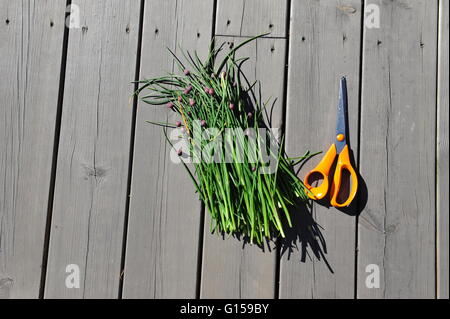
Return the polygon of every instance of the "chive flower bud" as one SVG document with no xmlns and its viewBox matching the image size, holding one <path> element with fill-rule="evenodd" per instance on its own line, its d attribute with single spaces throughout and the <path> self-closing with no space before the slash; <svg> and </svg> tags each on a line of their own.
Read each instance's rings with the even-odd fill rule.
<svg viewBox="0 0 450 319">
<path fill-rule="evenodd" d="M 187 95 L 188 94 L 189 94 L 192 89 L 192 86 L 190 85 L 182 92 Z"/>
<path fill-rule="evenodd" d="M 205 94 L 206 92 L 208 95 L 209 91 L 209 88 L 208 87 L 204 87 Z"/>
<path fill-rule="evenodd" d="M 230 109 L 233 110 L 235 109 L 235 105 L 232 103 L 230 103 L 229 106 Z"/>
<path fill-rule="evenodd" d="M 253 113 L 252 112 L 248 112 L 247 116 L 249 117 L 247 118 L 252 118 L 253 117 Z"/>
<path fill-rule="evenodd" d="M 184 75 L 188 76 L 190 73 L 191 72 L 187 69 L 184 70 Z"/>
<path fill-rule="evenodd" d="M 214 95 L 215 92 L 213 88 L 209 88 L 208 93 L 208 94 L 213 95 Z"/>
<path fill-rule="evenodd" d="M 184 153 L 182 151 L 180 148 L 177 152 L 177 155 L 180 156 Z"/>
<path fill-rule="evenodd" d="M 191 98 L 190 97 L 189 102 L 190 106 L 194 106 L 195 104 L 195 100 Z"/>
<path fill-rule="evenodd" d="M 182 123 L 180 122 L 182 121 L 176 121 L 175 123 L 177 127 L 180 127 Z"/>
<path fill-rule="evenodd" d="M 172 110 L 173 110 L 174 104 L 172 102 L 168 102 L 167 104 L 167 108 L 171 109 Z"/>
<path fill-rule="evenodd" d="M 179 97 L 178 95 L 178 101 L 181 102 L 182 100 L 181 94 Z"/>
<path fill-rule="evenodd" d="M 205 127 L 206 125 L 206 121 L 205 120 L 201 120 L 200 124 L 201 124 L 202 127 Z"/>
<path fill-rule="evenodd" d="M 256 167 L 252 167 L 251 169 L 253 173 L 254 172 L 256 171 Z"/>
</svg>

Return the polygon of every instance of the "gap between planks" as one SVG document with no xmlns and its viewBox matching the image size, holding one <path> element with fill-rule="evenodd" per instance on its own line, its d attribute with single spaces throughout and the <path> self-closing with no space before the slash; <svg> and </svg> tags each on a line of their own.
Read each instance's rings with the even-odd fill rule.
<svg viewBox="0 0 450 319">
<path fill-rule="evenodd" d="M 50 238 L 53 207 L 54 194 L 56 178 L 56 173 L 61 125 L 62 112 L 64 95 L 65 80 L 67 56 L 69 33 L 69 28 L 64 25 L 61 62 L 57 106 L 57 110 L 55 122 L 55 130 L 53 146 L 52 166 L 51 169 L 49 193 L 48 200 L 47 217 L 46 221 L 42 263 L 41 272 L 41 278 L 39 290 L 39 299 L 43 299 L 44 297 L 49 251 Z M 64 22 L 69 17 L 70 13 L 66 11 L 64 15 Z M 73 0 L 66 0 L 66 8 L 70 6 Z"/>
<path fill-rule="evenodd" d="M 126 197 L 126 203 L 124 221 L 121 262 L 119 280 L 118 299 L 122 299 L 124 273 L 126 253 L 126 247 L 128 231 L 128 223 L 130 203 L 132 177 L 133 167 L 134 147 L 135 139 L 137 107 L 138 101 L 138 96 L 135 94 L 133 98 L 132 121 L 131 126 L 130 143 L 127 184 Z M 141 57 L 142 45 L 143 25 L 145 5 L 145 0 L 141 0 L 140 6 L 139 27 L 137 45 L 136 65 L 134 82 L 136 81 L 134 88 L 136 93 L 140 84 L 137 81 L 139 81 L 140 73 Z"/>
</svg>

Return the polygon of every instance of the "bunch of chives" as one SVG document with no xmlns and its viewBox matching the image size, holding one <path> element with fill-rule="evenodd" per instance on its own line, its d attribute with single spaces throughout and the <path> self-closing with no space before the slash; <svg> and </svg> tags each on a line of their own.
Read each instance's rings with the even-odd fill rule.
<svg viewBox="0 0 450 319">
<path fill-rule="evenodd" d="M 278 236 L 285 236 L 283 225 L 292 226 L 289 208 L 301 201 L 307 201 L 306 190 L 294 172 L 292 167 L 308 157 L 309 153 L 297 158 L 288 158 L 282 150 L 281 141 L 277 141 L 278 145 L 276 154 L 270 153 L 276 160 L 276 167 L 271 173 L 260 174 L 265 164 L 261 161 L 241 161 L 256 156 L 250 151 L 255 141 L 267 140 L 267 136 L 258 136 L 254 139 L 250 139 L 244 134 L 237 135 L 236 141 L 226 141 L 226 155 L 222 149 L 222 159 L 225 154 L 231 161 L 203 161 L 201 155 L 194 161 L 194 172 L 182 161 L 189 174 L 200 197 L 206 206 L 211 218 L 211 232 L 242 235 L 253 243 L 262 244 L 265 240 Z M 212 42 L 206 62 L 202 62 L 197 54 L 183 53 L 185 59 L 190 65 L 185 65 L 177 56 L 170 51 L 183 74 L 169 74 L 165 76 L 141 81 L 137 95 L 149 89 L 150 93 L 141 97 L 144 102 L 154 105 L 166 105 L 168 109 L 179 114 L 179 120 L 174 123 L 152 123 L 162 125 L 167 138 L 167 128 L 182 127 L 188 139 L 191 149 L 201 149 L 217 135 L 196 143 L 193 135 L 197 125 L 202 129 L 213 128 L 222 133 L 229 129 L 237 129 L 243 132 L 261 132 L 257 129 L 267 128 L 268 116 L 265 104 L 261 103 L 256 92 L 256 83 L 250 84 L 242 71 L 242 65 L 247 59 L 237 59 L 234 54 L 239 48 L 260 36 L 250 39 L 230 50 L 219 64 L 215 61 L 224 44 L 217 49 Z M 183 156 L 182 151 L 178 149 L 178 155 Z"/>
</svg>

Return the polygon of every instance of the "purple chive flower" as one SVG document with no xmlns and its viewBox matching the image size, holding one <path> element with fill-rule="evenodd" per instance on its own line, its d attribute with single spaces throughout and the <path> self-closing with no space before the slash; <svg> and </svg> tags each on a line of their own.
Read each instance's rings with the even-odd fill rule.
<svg viewBox="0 0 450 319">
<path fill-rule="evenodd" d="M 256 167 L 252 167 L 251 169 L 253 173 L 254 172 L 256 171 Z"/>
<path fill-rule="evenodd" d="M 167 104 L 167 108 L 172 109 L 173 109 L 174 105 L 172 102 L 168 102 Z"/>
<path fill-rule="evenodd" d="M 182 92 L 187 95 L 188 94 L 189 94 L 192 89 L 192 86 L 190 85 Z"/>
<path fill-rule="evenodd" d="M 213 95 L 214 95 L 215 92 L 213 88 L 209 88 L 208 93 L 208 94 Z"/>
<path fill-rule="evenodd" d="M 184 153 L 182 151 L 180 148 L 177 152 L 177 155 L 180 156 Z"/>
<path fill-rule="evenodd" d="M 201 124 L 202 127 L 205 127 L 206 125 L 206 121 L 205 120 L 201 120 L 200 124 Z"/>
<path fill-rule="evenodd" d="M 188 76 L 190 73 L 191 72 L 187 69 L 184 70 L 184 75 Z"/>
<path fill-rule="evenodd" d="M 230 103 L 229 106 L 230 109 L 233 110 L 235 109 L 235 105 L 232 103 Z"/>
<path fill-rule="evenodd" d="M 208 87 L 204 87 L 205 94 L 206 92 L 208 95 L 209 91 L 209 88 Z"/>
<path fill-rule="evenodd" d="M 175 123 L 177 127 L 180 127 L 182 125 L 181 121 L 176 121 Z"/>
<path fill-rule="evenodd" d="M 194 106 L 195 104 L 195 100 L 191 98 L 190 97 L 189 102 L 190 106 Z"/>
<path fill-rule="evenodd" d="M 252 118 L 253 117 L 253 113 L 252 112 L 248 112 L 247 116 L 249 117 L 247 118 Z"/>
</svg>

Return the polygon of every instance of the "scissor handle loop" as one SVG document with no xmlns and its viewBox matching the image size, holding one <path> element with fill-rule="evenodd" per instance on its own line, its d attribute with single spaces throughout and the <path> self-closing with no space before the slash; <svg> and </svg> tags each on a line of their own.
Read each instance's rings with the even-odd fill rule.
<svg viewBox="0 0 450 319">
<path fill-rule="evenodd" d="M 357 192 L 358 184 L 358 180 L 357 175 L 351 164 L 350 159 L 348 145 L 346 145 L 339 155 L 335 171 L 332 185 L 331 194 L 330 204 L 335 207 L 345 207 L 350 205 L 354 198 Z M 349 195 L 345 202 L 341 203 L 338 202 L 338 195 L 340 191 L 343 170 L 347 170 L 350 174 L 352 183 Z"/>
<path fill-rule="evenodd" d="M 329 180 L 328 176 L 333 163 L 336 156 L 336 147 L 333 143 L 319 164 L 305 176 L 304 180 L 304 184 L 308 191 L 307 192 L 308 197 L 314 200 L 319 200 L 323 198 L 327 194 L 329 187 Z M 323 181 L 318 187 L 314 187 L 310 185 L 309 178 L 314 174 L 318 174 L 322 175 Z"/>
</svg>

